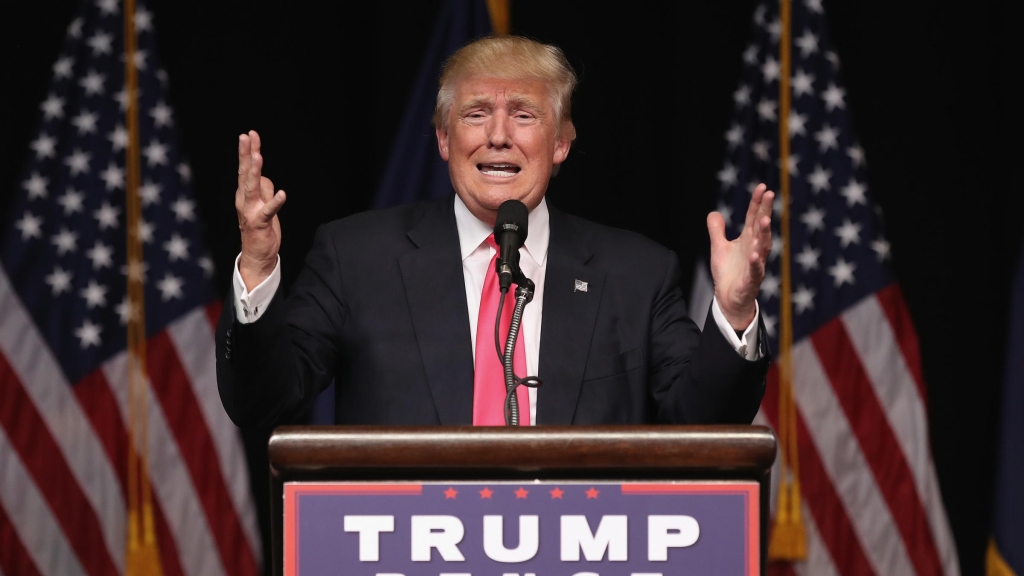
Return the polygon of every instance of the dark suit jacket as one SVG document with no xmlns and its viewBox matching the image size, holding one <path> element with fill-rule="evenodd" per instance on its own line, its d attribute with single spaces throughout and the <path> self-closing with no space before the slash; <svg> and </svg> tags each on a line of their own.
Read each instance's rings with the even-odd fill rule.
<svg viewBox="0 0 1024 576">
<path fill-rule="evenodd" d="M 302 271 L 286 299 L 279 290 L 258 321 L 247 325 L 236 322 L 233 301 L 224 307 L 217 331 L 217 370 L 220 395 L 229 416 L 240 426 L 269 425 L 309 407 L 314 399 L 336 376 L 336 422 L 347 424 L 471 424 L 474 366 L 460 247 L 451 197 L 443 200 L 363 213 L 321 226 Z M 539 357 L 538 424 L 749 423 L 760 406 L 768 363 L 762 324 L 760 338 L 764 358 L 748 362 L 733 349 L 708 314 L 708 329 L 701 333 L 688 316 L 679 284 L 680 270 L 674 253 L 640 235 L 595 224 L 550 208 L 550 234 Z M 574 290 L 577 278 L 588 283 L 587 292 Z"/>
</svg>

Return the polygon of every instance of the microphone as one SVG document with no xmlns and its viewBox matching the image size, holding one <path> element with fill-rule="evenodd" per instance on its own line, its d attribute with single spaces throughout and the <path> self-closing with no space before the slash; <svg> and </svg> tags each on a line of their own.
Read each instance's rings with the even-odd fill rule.
<svg viewBox="0 0 1024 576">
<path fill-rule="evenodd" d="M 528 211 L 525 205 L 517 200 L 509 200 L 502 203 L 498 209 L 494 230 L 494 237 L 499 249 L 498 257 L 495 263 L 502 295 L 509 290 L 514 278 L 522 276 L 519 265 L 519 249 L 524 243 L 527 237 L 528 229 Z"/>
</svg>

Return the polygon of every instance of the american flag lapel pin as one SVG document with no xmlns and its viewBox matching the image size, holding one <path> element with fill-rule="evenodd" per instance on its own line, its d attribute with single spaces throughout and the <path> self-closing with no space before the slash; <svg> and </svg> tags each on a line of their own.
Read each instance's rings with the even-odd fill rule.
<svg viewBox="0 0 1024 576">
<path fill-rule="evenodd" d="M 588 282 L 577 279 L 576 278 L 575 283 L 574 293 L 578 291 L 581 292 L 588 292 Z"/>
</svg>

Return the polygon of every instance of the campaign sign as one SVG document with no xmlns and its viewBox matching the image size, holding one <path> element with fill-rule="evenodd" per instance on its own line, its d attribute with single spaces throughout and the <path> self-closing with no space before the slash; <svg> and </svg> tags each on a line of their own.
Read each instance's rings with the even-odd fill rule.
<svg viewBox="0 0 1024 576">
<path fill-rule="evenodd" d="M 523 483 L 333 483 L 291 482 L 284 486 L 284 575 L 289 576 L 653 576 L 657 575 L 754 576 L 760 573 L 759 485 L 755 482 L 592 483 L 540 481 Z"/>
</svg>

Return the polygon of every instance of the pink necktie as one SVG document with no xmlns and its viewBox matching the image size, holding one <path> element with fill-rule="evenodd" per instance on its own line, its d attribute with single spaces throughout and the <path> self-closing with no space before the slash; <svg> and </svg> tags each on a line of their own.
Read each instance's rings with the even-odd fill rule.
<svg viewBox="0 0 1024 576">
<path fill-rule="evenodd" d="M 486 426 L 505 426 L 504 407 L 506 392 L 503 367 L 494 345 L 494 327 L 500 296 L 499 280 L 495 268 L 498 250 L 493 234 L 487 238 L 487 244 L 496 251 L 488 267 L 482 291 L 477 327 L 475 358 L 473 415 L 473 425 Z M 514 287 L 505 296 L 499 333 L 503 351 L 515 304 Z M 523 334 L 521 330 L 516 342 L 513 364 L 515 373 L 520 377 L 526 376 L 526 360 Z M 517 390 L 520 424 L 529 426 L 530 422 L 530 410 L 528 389 L 521 385 Z"/>
</svg>

